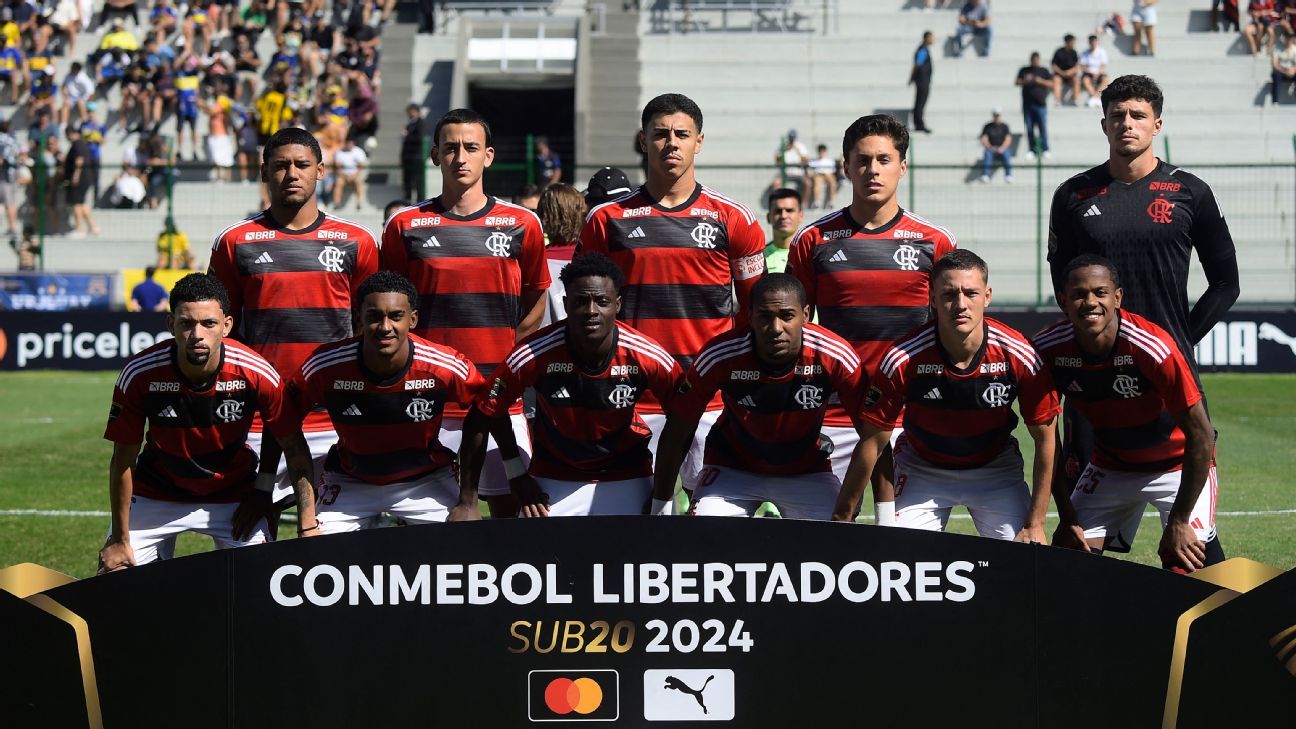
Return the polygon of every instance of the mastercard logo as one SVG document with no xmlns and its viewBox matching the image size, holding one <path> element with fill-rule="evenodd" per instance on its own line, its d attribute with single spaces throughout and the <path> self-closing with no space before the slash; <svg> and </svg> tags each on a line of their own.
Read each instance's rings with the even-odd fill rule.
<svg viewBox="0 0 1296 729">
<path fill-rule="evenodd" d="M 619 715 L 619 683 L 617 671 L 611 670 L 559 671 L 555 670 L 537 670 L 528 673 L 529 717 L 532 721 L 615 721 Z"/>
<path fill-rule="evenodd" d="M 604 698 L 602 689 L 594 679 L 587 677 L 572 679 L 561 677 L 551 681 L 545 690 L 545 704 L 553 712 L 560 715 L 574 713 L 588 715 L 600 707 Z"/>
</svg>

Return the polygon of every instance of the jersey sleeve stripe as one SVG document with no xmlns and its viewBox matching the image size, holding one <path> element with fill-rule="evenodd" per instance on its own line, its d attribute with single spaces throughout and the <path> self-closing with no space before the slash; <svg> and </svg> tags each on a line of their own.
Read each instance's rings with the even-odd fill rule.
<svg viewBox="0 0 1296 729">
<path fill-rule="evenodd" d="M 806 346 L 816 351 L 822 352 L 826 355 L 840 362 L 850 373 L 854 373 L 858 368 L 858 363 L 847 360 L 842 357 L 835 351 L 827 348 L 820 343 L 809 340 L 806 340 Z"/>
<path fill-rule="evenodd" d="M 756 220 L 754 213 L 745 205 L 723 195 L 703 184 L 702 188 L 705 193 L 711 197 L 736 209 L 743 215 L 748 224 L 754 223 Z"/>
<path fill-rule="evenodd" d="M 125 390 L 123 380 L 128 381 L 131 374 L 136 370 L 158 361 L 170 358 L 170 352 L 167 348 L 160 351 L 150 354 L 128 362 L 119 375 L 116 384 L 120 389 Z"/>
<path fill-rule="evenodd" d="M 255 221 L 264 216 L 264 212 L 259 212 L 255 214 L 237 222 L 227 227 L 218 233 L 213 242 L 212 251 L 216 251 L 220 246 L 226 235 L 242 225 Z"/>
<path fill-rule="evenodd" d="M 414 360 L 420 362 L 437 366 L 450 371 L 462 379 L 466 380 L 468 376 L 466 369 L 460 369 L 452 366 L 444 360 L 437 358 L 428 357 L 422 354 L 415 353 Z"/>
<path fill-rule="evenodd" d="M 746 346 L 731 350 L 712 358 L 706 365 L 698 368 L 698 373 L 705 377 L 716 365 L 725 360 L 741 356 L 752 351 L 749 341 Z"/>
<path fill-rule="evenodd" d="M 957 247 L 957 241 L 953 233 L 950 229 L 944 227 L 933 223 L 915 214 L 910 211 L 906 210 L 903 215 L 918 223 L 936 230 L 943 234 L 947 239 L 951 246 Z"/>
<path fill-rule="evenodd" d="M 674 363 L 673 359 L 661 355 L 630 341 L 622 341 L 619 345 L 620 348 L 641 354 L 659 363 L 665 368 L 669 370 Z"/>
<path fill-rule="evenodd" d="M 704 365 L 717 356 L 725 353 L 735 348 L 741 347 L 750 343 L 750 333 L 739 338 L 718 343 L 702 350 L 694 362 L 694 367 L 700 369 Z"/>
<path fill-rule="evenodd" d="M 860 363 L 858 356 L 849 346 L 831 337 L 807 329 L 804 334 L 809 340 L 817 344 L 819 349 L 836 354 L 838 358 L 856 368 Z"/>
<path fill-rule="evenodd" d="M 241 367 L 254 371 L 270 380 L 274 385 L 278 386 L 281 381 L 280 375 L 275 371 L 271 365 L 260 358 L 254 359 L 243 356 L 242 353 L 226 352 L 226 360 Z"/>
<path fill-rule="evenodd" d="M 1038 372 L 1042 364 L 1037 354 L 1031 346 L 1021 342 L 1001 332 L 992 326 L 990 332 L 991 341 L 1013 355 L 1029 368 L 1033 373 Z"/>
<path fill-rule="evenodd" d="M 124 392 L 128 389 L 135 376 L 145 371 L 170 364 L 169 356 L 159 359 L 149 358 L 140 362 L 128 373 L 124 370 L 122 374 L 119 378 L 117 387 Z"/>
<path fill-rule="evenodd" d="M 518 367 L 535 358 L 540 352 L 545 351 L 547 346 L 562 338 L 565 330 L 559 330 L 520 346 L 510 355 L 506 358 L 505 365 L 512 371 L 516 372 Z"/>
<path fill-rule="evenodd" d="M 1132 323 L 1127 321 L 1122 321 L 1121 326 L 1121 330 L 1136 336 L 1154 351 L 1159 352 L 1162 359 L 1170 356 L 1170 350 L 1168 346 L 1153 334 L 1147 330 L 1143 329 Z"/>
<path fill-rule="evenodd" d="M 902 360 L 927 348 L 935 341 L 935 333 L 933 329 L 924 329 L 919 335 L 896 345 L 883 357 L 881 367 L 886 373 L 889 378 L 897 365 L 897 360 Z"/>
<path fill-rule="evenodd" d="M 1040 336 L 1033 342 L 1037 350 L 1041 350 L 1065 342 L 1073 340 L 1075 336 L 1074 330 L 1069 323 L 1066 328 L 1046 332 Z"/>
<path fill-rule="evenodd" d="M 453 371 L 463 379 L 467 379 L 469 375 L 468 367 L 461 361 L 456 358 L 435 350 L 415 344 L 414 351 L 416 359 L 421 358 L 434 364 L 438 364 Z"/>
<path fill-rule="evenodd" d="M 331 352 L 315 356 L 302 365 L 302 374 L 306 377 L 312 377 L 321 370 L 333 365 L 355 359 L 358 349 L 350 348 L 345 350 Z"/>
<path fill-rule="evenodd" d="M 1122 327 L 1120 331 L 1120 336 L 1128 341 L 1132 344 L 1150 355 L 1159 363 L 1163 362 L 1169 355 L 1168 351 L 1154 346 L 1141 336 Z"/>
<path fill-rule="evenodd" d="M 665 357 L 674 360 L 668 352 L 656 342 L 648 338 L 628 331 L 623 328 L 618 329 L 620 336 L 626 340 L 640 345 L 648 349 L 659 353 Z"/>
</svg>

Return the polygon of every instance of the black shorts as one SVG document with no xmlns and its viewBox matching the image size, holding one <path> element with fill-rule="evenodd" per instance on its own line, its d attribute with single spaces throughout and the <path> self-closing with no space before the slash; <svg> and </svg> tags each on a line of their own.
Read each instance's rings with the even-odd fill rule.
<svg viewBox="0 0 1296 729">
<path fill-rule="evenodd" d="M 87 194 L 90 188 L 88 184 L 81 183 L 75 186 L 70 186 L 66 188 L 66 201 L 68 205 L 78 205 L 85 204 Z"/>
</svg>

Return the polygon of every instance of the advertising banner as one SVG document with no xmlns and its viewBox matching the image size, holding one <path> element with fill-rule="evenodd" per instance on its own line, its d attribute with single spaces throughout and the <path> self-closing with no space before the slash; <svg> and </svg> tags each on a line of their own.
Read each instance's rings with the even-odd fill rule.
<svg viewBox="0 0 1296 729">
<path fill-rule="evenodd" d="M 120 370 L 130 356 L 171 335 L 166 330 L 166 315 L 162 313 L 138 313 L 99 311 L 56 312 L 0 311 L 0 370 L 60 369 L 75 370 Z"/>
<path fill-rule="evenodd" d="M 57 274 L 35 273 L 0 273 L 0 310 L 46 311 L 93 310 L 108 310 L 112 304 L 113 274 Z"/>
</svg>

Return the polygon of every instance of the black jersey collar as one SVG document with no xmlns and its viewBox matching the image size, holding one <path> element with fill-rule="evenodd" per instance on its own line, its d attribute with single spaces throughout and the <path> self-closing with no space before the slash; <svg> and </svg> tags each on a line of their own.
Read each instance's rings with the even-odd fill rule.
<svg viewBox="0 0 1296 729">
<path fill-rule="evenodd" d="M 988 321 L 983 319 L 983 341 L 966 368 L 960 368 L 955 365 L 940 340 L 939 331 L 939 325 L 935 325 L 936 335 L 936 342 L 947 369 L 957 375 L 961 376 L 971 374 L 977 371 L 984 357 L 989 340 Z"/>
<path fill-rule="evenodd" d="M 219 361 L 216 370 L 210 378 L 196 386 L 189 380 L 181 368 L 178 361 L 181 344 L 179 340 L 173 339 L 173 345 L 170 349 L 171 364 L 178 377 L 179 381 L 189 390 L 196 393 L 204 393 L 212 389 L 220 374 L 223 369 L 226 348 L 223 340 L 220 346 Z"/>
<path fill-rule="evenodd" d="M 462 222 L 469 222 L 484 218 L 495 206 L 496 200 L 492 195 L 487 195 L 485 205 L 477 211 L 464 215 L 459 215 L 452 212 L 445 208 L 441 201 L 441 197 L 434 198 L 432 206 L 436 213 L 451 220 Z"/>
<path fill-rule="evenodd" d="M 363 336 L 359 340 L 360 345 L 357 349 L 357 365 L 364 378 L 376 386 L 384 388 L 392 386 L 404 379 L 411 367 L 415 357 L 413 340 L 407 335 L 406 343 L 408 348 L 408 354 L 406 363 L 399 371 L 385 378 L 378 375 L 368 368 L 363 359 L 364 349 Z"/>
<path fill-rule="evenodd" d="M 613 343 L 606 356 L 594 367 L 588 367 L 582 362 L 578 361 L 571 346 L 570 330 L 564 325 L 564 340 L 573 360 L 585 375 L 596 376 L 608 370 L 615 355 L 619 341 L 619 327 L 614 321 L 611 337 Z"/>
<path fill-rule="evenodd" d="M 269 228 L 290 235 L 302 235 L 312 233 L 322 225 L 326 219 L 326 215 L 322 210 L 318 212 L 315 221 L 306 227 L 301 229 L 293 229 L 279 224 L 272 215 L 270 210 L 266 209 L 263 214 Z"/>
<path fill-rule="evenodd" d="M 688 208 L 694 204 L 700 196 L 702 192 L 702 187 L 700 183 L 697 183 L 694 190 L 687 200 L 679 205 L 674 207 L 666 207 L 661 204 L 659 200 L 653 198 L 646 185 L 641 186 L 640 190 L 653 208 L 661 212 L 670 213 L 674 213 L 682 211 Z"/>
<path fill-rule="evenodd" d="M 904 208 L 899 208 L 895 216 L 887 222 L 877 228 L 870 229 L 854 219 L 850 211 L 850 207 L 848 206 L 842 210 L 851 228 L 869 235 L 883 234 L 889 231 L 897 225 L 902 219 L 905 213 Z"/>
</svg>

